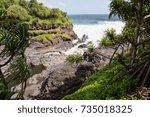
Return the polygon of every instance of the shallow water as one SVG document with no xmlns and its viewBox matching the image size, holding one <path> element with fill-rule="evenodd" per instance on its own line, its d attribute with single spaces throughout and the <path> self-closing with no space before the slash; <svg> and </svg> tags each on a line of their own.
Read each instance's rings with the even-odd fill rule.
<svg viewBox="0 0 150 117">
<path fill-rule="evenodd" d="M 33 77 L 33 75 L 41 73 L 42 71 L 46 69 L 43 65 L 38 65 L 34 66 L 30 66 L 31 71 L 32 75 Z"/>
</svg>

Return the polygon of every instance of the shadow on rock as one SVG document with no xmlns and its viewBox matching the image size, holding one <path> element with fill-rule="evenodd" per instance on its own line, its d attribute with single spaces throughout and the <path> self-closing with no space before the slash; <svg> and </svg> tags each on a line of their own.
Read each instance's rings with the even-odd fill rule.
<svg viewBox="0 0 150 117">
<path fill-rule="evenodd" d="M 29 97 L 33 99 L 48 100 L 56 100 L 61 99 L 65 96 L 74 92 L 79 89 L 85 80 L 91 75 L 95 72 L 94 69 L 93 65 L 91 63 L 87 63 L 87 62 L 78 66 L 76 70 L 71 73 L 70 71 L 71 69 L 73 70 L 74 68 L 69 68 L 68 66 L 64 68 L 63 71 L 63 73 L 59 71 L 62 71 L 62 70 L 57 70 L 57 74 L 56 76 L 55 71 L 52 73 L 51 73 L 50 77 L 44 80 L 41 86 L 40 91 L 40 92 L 37 96 L 31 97 Z M 69 69 L 68 71 L 66 68 L 68 67 Z M 64 70 L 66 70 L 66 72 L 64 72 Z"/>
</svg>

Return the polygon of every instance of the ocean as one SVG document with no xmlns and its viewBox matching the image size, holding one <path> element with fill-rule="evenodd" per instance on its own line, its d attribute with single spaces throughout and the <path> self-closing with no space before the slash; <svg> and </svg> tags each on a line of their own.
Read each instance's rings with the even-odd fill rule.
<svg viewBox="0 0 150 117">
<path fill-rule="evenodd" d="M 121 21 L 121 19 L 120 19 L 116 16 L 115 16 L 110 19 L 109 20 L 109 15 L 107 14 L 98 14 L 100 15 L 92 14 L 85 14 L 81 15 L 69 15 L 69 17 L 72 21 L 74 24 L 86 24 L 84 25 L 88 24 L 92 25 L 90 24 L 100 24 L 104 22 L 105 21 Z"/>
<path fill-rule="evenodd" d="M 79 38 L 83 38 L 82 37 L 84 34 L 88 36 L 88 40 L 87 38 L 86 42 L 80 44 L 74 47 L 66 52 L 68 54 L 76 53 L 80 54 L 84 54 L 82 53 L 86 50 L 78 48 L 79 45 L 84 44 L 88 44 L 86 43 L 91 42 L 97 47 L 99 44 L 99 42 L 103 36 L 105 31 L 108 29 L 114 28 L 115 29 L 117 34 L 121 33 L 122 29 L 123 28 L 125 24 L 122 20 L 117 17 L 112 17 L 114 18 L 109 19 L 109 15 L 95 15 L 91 14 L 93 15 L 69 15 L 69 17 L 72 21 L 74 26 L 73 29 L 78 36 Z"/>
</svg>

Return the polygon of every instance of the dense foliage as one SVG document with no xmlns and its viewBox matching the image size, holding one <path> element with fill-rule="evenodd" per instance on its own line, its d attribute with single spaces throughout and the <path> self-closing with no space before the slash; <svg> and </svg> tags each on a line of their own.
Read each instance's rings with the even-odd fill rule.
<svg viewBox="0 0 150 117">
<path fill-rule="evenodd" d="M 102 99 L 100 100 L 111 99 L 126 99 L 127 97 L 126 92 L 131 91 L 132 91 L 132 89 L 136 87 L 137 83 L 137 82 L 136 78 L 135 80 L 130 79 L 129 75 L 128 75 L 123 79 L 117 80 L 117 82 L 116 83 L 116 79 L 123 74 L 126 70 L 115 60 L 110 67 L 109 65 L 108 65 L 103 68 L 95 74 L 91 76 L 88 80 L 86 80 L 80 89 L 74 93 L 65 97 L 64 98 L 64 99 L 78 100 L 93 100 L 98 99 L 96 100 Z"/>
<path fill-rule="evenodd" d="M 100 42 L 100 46 L 104 46 L 104 47 L 108 46 L 112 46 L 116 44 L 117 37 L 116 30 L 114 29 L 109 29 L 107 30 L 106 30 L 104 35 Z"/>
<path fill-rule="evenodd" d="M 71 23 L 71 22 L 67 16 L 65 12 L 62 11 L 57 8 L 51 9 L 45 6 L 41 3 L 37 3 L 39 2 L 36 0 L 32 0 L 28 1 L 24 0 L 1 0 L 0 3 L 0 8 L 2 8 L 6 11 L 9 18 L 14 19 L 20 20 L 27 21 L 26 23 L 31 23 L 37 19 L 39 19 L 39 22 L 37 23 L 52 24 L 63 24 L 70 25 Z"/>
<path fill-rule="evenodd" d="M 150 55 L 150 51 L 149 53 L 150 47 L 150 35 L 149 31 L 150 27 L 150 21 L 148 17 L 149 16 L 150 6 L 150 1 L 148 0 L 132 0 L 128 1 L 124 0 L 112 0 L 111 4 L 110 5 L 110 9 L 111 11 L 110 16 L 114 15 L 118 15 L 119 16 L 124 20 L 126 21 L 126 25 L 122 33 L 124 41 L 125 42 L 129 44 L 130 44 L 131 48 L 129 52 L 131 56 L 129 57 L 131 62 L 127 63 L 125 61 L 121 59 L 124 58 L 124 55 L 121 55 L 120 58 L 120 64 L 121 64 L 126 68 L 128 73 L 132 76 L 138 78 L 136 79 L 140 79 L 139 86 L 145 87 L 149 87 L 150 85 L 150 81 L 149 77 L 150 73 L 150 61 L 149 63 Z"/>
<path fill-rule="evenodd" d="M 25 83 L 30 74 L 30 72 L 27 65 L 26 66 L 26 61 L 24 55 L 25 48 L 27 47 L 28 41 L 28 35 L 26 27 L 26 25 L 20 22 L 21 23 L 15 23 L 10 20 L 9 19 L 7 16 L 5 11 L 1 11 L 0 13 L 0 17 L 3 22 L 5 22 L 2 26 L 1 24 L 0 33 L 0 99 L 10 99 L 12 93 L 10 90 L 11 87 L 18 84 L 19 83 Z M 22 92 L 19 93 L 21 94 L 18 94 L 19 97 L 22 98 Z M 8 24 L 10 25 L 5 25 L 5 23 Z M 23 88 L 22 91 L 24 90 Z"/>
<path fill-rule="evenodd" d="M 18 5 L 12 5 L 7 9 L 7 13 L 8 17 L 13 18 L 11 19 L 16 19 L 24 21 L 29 21 L 31 17 L 32 16 L 28 15 L 27 11 L 25 11 L 27 10 L 22 7 Z"/>
</svg>

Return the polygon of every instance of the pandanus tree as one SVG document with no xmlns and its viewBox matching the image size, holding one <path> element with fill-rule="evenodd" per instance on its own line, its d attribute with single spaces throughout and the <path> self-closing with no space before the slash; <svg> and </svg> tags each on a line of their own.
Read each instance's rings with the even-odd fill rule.
<svg viewBox="0 0 150 117">
<path fill-rule="evenodd" d="M 27 30 L 25 25 L 21 23 L 12 22 L 6 17 L 6 13 L 4 10 L 0 10 L 0 50 L 0 99 L 9 99 L 11 95 L 10 91 L 11 87 L 16 85 L 20 83 L 24 83 L 27 79 L 29 76 L 30 72 L 26 63 L 24 53 L 26 46 L 27 48 L 28 40 L 28 35 Z"/>
<path fill-rule="evenodd" d="M 150 32 L 149 34 L 150 30 L 150 0 L 111 0 L 110 7 L 110 17 L 114 16 L 112 15 L 116 15 L 118 16 L 124 20 L 126 24 L 123 30 L 122 35 L 123 40 L 121 40 L 123 44 L 125 42 L 130 44 L 130 49 L 129 54 L 130 52 L 129 59 L 130 57 L 130 62 L 126 62 L 121 58 L 125 58 L 126 55 L 122 54 L 118 56 L 118 61 L 125 67 L 127 72 L 119 78 L 124 78 L 122 77 L 126 74 L 130 74 L 133 78 L 137 78 L 139 81 L 139 85 L 143 87 L 149 87 L 150 85 Z M 121 42 L 118 43 L 121 45 Z"/>
</svg>

